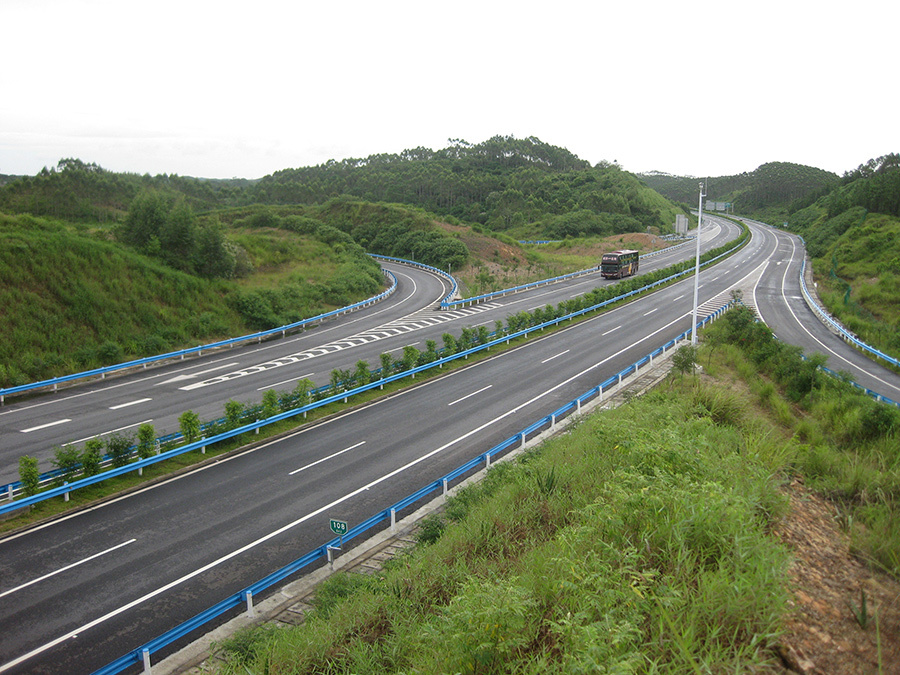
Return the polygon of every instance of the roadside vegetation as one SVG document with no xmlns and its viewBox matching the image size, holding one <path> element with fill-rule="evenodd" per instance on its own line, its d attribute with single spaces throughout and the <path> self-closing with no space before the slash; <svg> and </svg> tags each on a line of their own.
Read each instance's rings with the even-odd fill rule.
<svg viewBox="0 0 900 675">
<path fill-rule="evenodd" d="M 780 672 L 779 644 L 789 608 L 788 551 L 772 535 L 787 509 L 786 485 L 798 478 L 836 503 L 858 556 L 897 577 L 900 572 L 897 501 L 900 490 L 900 414 L 816 370 L 816 359 L 804 360 L 741 307 L 707 330 L 697 358 L 706 374 L 692 374 L 692 363 L 673 370 L 668 381 L 652 392 L 621 407 L 586 417 L 571 431 L 510 463 L 495 465 L 484 480 L 452 497 L 443 511 L 421 523 L 418 545 L 375 576 L 337 573 L 319 588 L 305 624 L 292 628 L 263 627 L 239 633 L 219 645 L 220 673 L 347 673 Z M 887 633 L 873 637 L 882 668 L 893 651 Z M 870 606 L 867 629 L 873 632 L 873 617 L 887 608 Z M 835 609 L 849 615 L 858 604 Z"/>
<path fill-rule="evenodd" d="M 108 229 L 23 215 L 11 217 L 0 212 L 0 304 L 4 309 L 4 319 L 0 324 L 0 387 L 9 387 L 244 334 L 293 322 L 378 294 L 384 283 L 377 263 L 343 233 L 318 231 L 302 234 L 262 231 L 249 238 L 241 230 L 227 236 L 232 245 L 222 250 L 239 250 L 255 273 L 239 278 L 213 278 L 171 265 L 152 236 L 148 248 L 127 246 L 117 241 Z"/>
<path fill-rule="evenodd" d="M 604 162 L 593 166 L 564 149 L 530 138 L 496 137 L 474 145 L 458 139 L 440 151 L 419 148 L 396 155 L 381 155 L 282 171 L 258 180 L 207 180 L 173 175 L 143 176 L 110 172 L 95 164 L 70 157 L 34 176 L 10 177 L 0 187 L 0 300 L 8 311 L 0 331 L 0 387 L 9 387 L 294 322 L 376 294 L 383 282 L 376 265 L 365 252 L 407 258 L 453 272 L 478 266 L 465 281 L 468 288 L 493 288 L 511 278 L 520 283 L 579 269 L 582 259 L 522 250 L 516 238 L 600 238 L 636 232 L 668 232 L 680 209 L 616 165 Z"/>
<path fill-rule="evenodd" d="M 317 387 L 309 380 L 302 380 L 290 391 L 266 390 L 261 403 L 229 401 L 224 405 L 224 416 L 215 420 L 202 421 L 193 411 L 185 411 L 179 418 L 179 431 L 158 430 L 147 424 L 141 425 L 136 438 L 130 434 L 114 434 L 105 440 L 91 439 L 82 448 L 72 445 L 54 448 L 53 466 L 58 473 L 54 487 L 99 474 L 104 461 L 113 468 L 125 466 L 136 457 L 142 459 L 195 442 L 202 436 L 209 437 L 323 400 L 382 379 L 489 343 L 531 328 L 562 319 L 692 268 L 693 262 L 685 261 L 664 269 L 625 279 L 614 285 L 601 286 L 554 306 L 548 305 L 508 316 L 506 322 L 496 320 L 493 332 L 485 325 L 462 328 L 459 335 L 443 333 L 440 346 L 436 340 L 427 340 L 425 351 L 408 344 L 398 359 L 384 352 L 375 367 L 360 359 L 353 368 L 332 370 L 329 385 Z M 72 493 L 78 496 L 72 507 L 132 485 L 133 478 L 120 476 L 108 480 L 110 485 L 81 488 L 66 494 L 65 506 L 44 501 L 38 503 L 35 509 L 19 516 L 30 522 L 68 507 Z M 20 457 L 19 472 L 24 496 L 33 496 L 41 490 L 38 462 L 34 457 Z M 748 238 L 750 232 L 745 229 L 741 237 L 703 255 L 700 260 L 705 261 L 739 248 Z M 272 436 L 303 421 L 284 420 L 265 432 Z M 210 445 L 217 454 L 237 447 L 233 438 Z M 180 454 L 174 468 L 200 461 Z M 330 412 L 330 406 L 313 410 L 314 418 Z M 614 305 L 606 305 L 598 311 L 606 311 Z M 159 469 L 154 468 L 153 476 L 161 475 Z M 363 394 L 363 400 L 368 400 L 373 394 Z M 205 444 L 200 454 L 206 454 L 207 448 Z M 459 362 L 450 364 L 450 368 L 459 366 Z M 307 411 L 302 414 L 304 422 L 308 416 Z M 143 476 L 143 469 L 139 469 L 138 476 Z M 11 523 L 12 528 L 22 521 Z"/>
<path fill-rule="evenodd" d="M 812 167 L 781 162 L 768 163 L 744 174 L 712 178 L 704 181 L 708 201 L 731 202 L 735 212 L 787 229 L 802 236 L 811 260 L 819 295 L 827 310 L 863 341 L 896 358 L 900 358 L 900 153 L 890 153 L 870 160 L 841 176 Z M 659 173 L 638 175 L 649 186 L 686 207 L 696 205 L 698 179 Z"/>
<path fill-rule="evenodd" d="M 820 297 L 828 311 L 861 339 L 895 358 L 900 358 L 900 155 L 892 154 L 872 160 L 845 175 L 839 184 L 793 205 L 788 227 L 804 237 L 811 258 Z"/>
</svg>

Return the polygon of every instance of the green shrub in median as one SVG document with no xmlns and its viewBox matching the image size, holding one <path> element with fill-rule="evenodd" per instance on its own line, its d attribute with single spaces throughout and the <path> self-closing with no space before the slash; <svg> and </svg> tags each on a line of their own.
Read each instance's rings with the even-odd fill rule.
<svg viewBox="0 0 900 675">
<path fill-rule="evenodd" d="M 200 419 L 198 414 L 190 410 L 179 415 L 179 428 L 186 444 L 189 444 L 199 440 L 202 432 Z"/>
<path fill-rule="evenodd" d="M 40 490 L 40 473 L 37 459 L 26 455 L 19 458 L 19 474 L 23 492 L 27 496 L 33 496 Z"/>
<path fill-rule="evenodd" d="M 100 473 L 103 454 L 103 442 L 97 438 L 87 440 L 81 457 L 83 476 L 88 477 L 96 475 Z"/>
<path fill-rule="evenodd" d="M 138 428 L 137 439 L 137 453 L 140 459 L 146 459 L 154 455 L 156 451 L 156 435 L 154 427 L 148 423 L 144 423 Z"/>
<path fill-rule="evenodd" d="M 60 486 L 73 480 L 77 477 L 80 469 L 82 460 L 81 453 L 74 445 L 70 444 L 60 447 L 54 448 L 54 453 L 53 464 L 55 468 L 61 471 L 56 480 L 56 485 Z"/>
<path fill-rule="evenodd" d="M 118 468 L 128 464 L 134 442 L 132 437 L 125 434 L 117 433 L 109 436 L 106 442 L 107 452 L 110 458 L 113 467 Z"/>
</svg>

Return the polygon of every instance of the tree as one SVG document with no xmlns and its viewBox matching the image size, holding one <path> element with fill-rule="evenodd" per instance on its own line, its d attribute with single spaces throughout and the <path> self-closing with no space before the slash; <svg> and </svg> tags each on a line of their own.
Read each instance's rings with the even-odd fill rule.
<svg viewBox="0 0 900 675">
<path fill-rule="evenodd" d="M 132 202 L 128 212 L 122 232 L 123 239 L 128 243 L 145 251 L 152 248 L 151 242 L 155 239 L 158 246 L 159 242 L 160 232 L 166 224 L 168 210 L 164 200 L 158 192 L 144 190 Z"/>
<path fill-rule="evenodd" d="M 456 339 L 452 334 L 448 333 L 444 333 L 442 336 L 442 340 L 444 345 L 443 349 L 443 353 L 445 357 L 455 354 L 457 350 L 457 343 Z"/>
<path fill-rule="evenodd" d="M 238 401 L 230 400 L 225 403 L 225 411 L 226 425 L 228 430 L 234 429 L 242 425 L 244 410 L 244 405 Z"/>
<path fill-rule="evenodd" d="M 168 212 L 158 232 L 160 246 L 163 256 L 167 263 L 176 268 L 188 271 L 193 269 L 197 234 L 194 214 L 183 198 L 180 198 Z"/>
<path fill-rule="evenodd" d="M 133 443 L 133 438 L 125 434 L 117 433 L 109 436 L 106 442 L 107 451 L 111 459 L 112 466 L 118 468 L 128 464 L 130 454 Z"/>
<path fill-rule="evenodd" d="M 264 394 L 262 399 L 263 413 L 264 418 L 268 419 L 279 413 L 279 397 L 277 392 L 273 389 L 268 389 Z"/>
<path fill-rule="evenodd" d="M 310 392 L 316 387 L 313 382 L 307 378 L 303 378 L 296 385 L 292 393 L 294 398 L 294 407 L 296 408 L 303 407 L 309 404 L 311 400 Z"/>
<path fill-rule="evenodd" d="M 235 253 L 231 249 L 219 224 L 215 223 L 198 229 L 196 235 L 196 244 L 194 256 L 194 264 L 198 274 L 208 278 L 231 278 L 237 275 L 237 262 Z"/>
<path fill-rule="evenodd" d="M 390 354 L 386 353 L 382 353 L 380 356 L 381 368 L 381 378 L 383 379 L 391 374 L 393 364 L 393 360 Z"/>
<path fill-rule="evenodd" d="M 137 434 L 137 450 L 138 456 L 142 459 L 147 459 L 155 454 L 156 438 L 154 427 L 148 423 L 144 423 L 139 426 Z"/>
<path fill-rule="evenodd" d="M 199 415 L 189 409 L 179 417 L 179 427 L 186 444 L 189 444 L 199 440 L 201 433 L 201 425 Z"/>
<path fill-rule="evenodd" d="M 36 495 L 40 488 L 40 473 L 37 459 L 29 456 L 22 456 L 19 460 L 19 474 L 24 494 L 28 496 Z"/>
<path fill-rule="evenodd" d="M 681 345 L 672 356 L 672 365 L 676 372 L 680 373 L 682 377 L 688 372 L 694 370 L 696 364 L 697 354 L 697 348 L 693 345 Z"/>
<path fill-rule="evenodd" d="M 355 386 L 362 386 L 368 384 L 370 379 L 370 374 L 368 362 L 359 359 L 356 364 L 354 376 Z"/>
<path fill-rule="evenodd" d="M 415 367 L 416 363 L 418 362 L 419 350 L 412 345 L 408 345 L 403 348 L 403 359 L 402 361 L 404 370 L 409 370 Z"/>
<path fill-rule="evenodd" d="M 72 444 L 55 448 L 54 453 L 53 465 L 62 472 L 58 477 L 57 482 L 61 485 L 71 481 L 75 476 L 79 470 L 81 465 L 81 455 L 79 450 Z"/>
<path fill-rule="evenodd" d="M 84 477 L 96 476 L 100 471 L 103 456 L 103 443 L 100 439 L 94 438 L 86 441 L 82 455 L 82 468 Z"/>
</svg>

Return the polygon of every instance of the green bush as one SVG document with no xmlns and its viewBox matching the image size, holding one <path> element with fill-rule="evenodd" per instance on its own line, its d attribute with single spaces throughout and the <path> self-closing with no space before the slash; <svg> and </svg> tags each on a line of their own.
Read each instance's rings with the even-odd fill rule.
<svg viewBox="0 0 900 675">
<path fill-rule="evenodd" d="M 86 441 L 82 455 L 82 465 L 84 478 L 96 475 L 100 473 L 102 458 L 103 460 L 103 443 L 100 439 L 94 438 Z"/>
<path fill-rule="evenodd" d="M 40 473 L 37 459 L 29 456 L 22 456 L 19 460 L 19 476 L 25 496 L 32 496 L 38 493 L 40 486 Z"/>
</svg>

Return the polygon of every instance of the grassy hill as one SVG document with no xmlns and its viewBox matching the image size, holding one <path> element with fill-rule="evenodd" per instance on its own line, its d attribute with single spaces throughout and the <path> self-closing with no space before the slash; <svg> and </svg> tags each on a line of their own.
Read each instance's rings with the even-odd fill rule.
<svg viewBox="0 0 900 675">
<path fill-rule="evenodd" d="M 805 204 L 801 202 L 789 216 L 788 227 L 804 237 L 813 265 L 820 295 L 827 308 L 863 340 L 896 357 L 900 357 L 900 155 L 887 155 L 860 166 L 856 171 L 847 173 L 840 183 Z"/>
<path fill-rule="evenodd" d="M 27 216 L 10 216 L 0 213 L 0 304 L 4 309 L 4 319 L 0 324 L 0 386 L 10 386 L 237 335 L 294 321 L 373 295 L 382 284 L 379 269 L 352 241 L 325 241 L 316 233 L 301 235 L 268 228 L 249 235 L 238 227 L 231 235 L 246 247 L 258 272 L 240 280 L 206 279 L 173 268 L 117 242 L 109 229 Z"/>
</svg>

